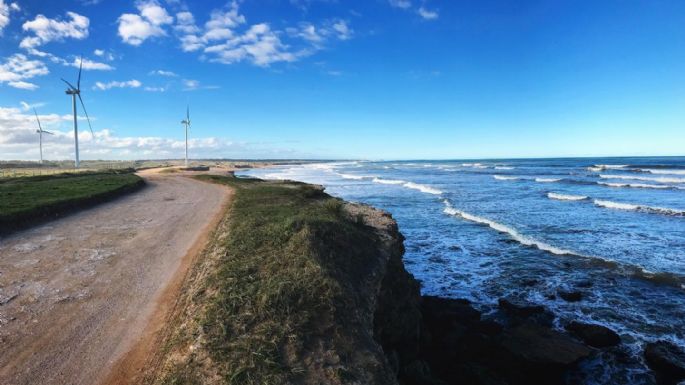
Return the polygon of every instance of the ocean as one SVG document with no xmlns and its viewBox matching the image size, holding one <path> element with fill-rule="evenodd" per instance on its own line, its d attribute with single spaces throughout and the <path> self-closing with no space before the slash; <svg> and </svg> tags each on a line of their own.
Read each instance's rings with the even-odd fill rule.
<svg viewBox="0 0 685 385">
<path fill-rule="evenodd" d="M 595 384 L 650 384 L 655 383 L 641 359 L 644 342 L 665 339 L 685 347 L 685 157 L 638 157 L 634 158 L 593 158 L 354 162 L 320 163 L 247 170 L 240 175 L 267 179 L 288 179 L 324 185 L 329 194 L 348 200 L 369 204 L 392 213 L 406 239 L 405 267 L 421 282 L 423 294 L 470 299 L 481 310 L 494 315 L 499 297 L 514 297 L 544 305 L 556 314 L 558 327 L 571 320 L 603 324 L 619 333 L 623 341 L 621 346 L 597 355 L 582 366 L 573 381 Z M 567 302 L 558 296 L 559 291 L 581 291 L 583 299 L 578 302 Z"/>
</svg>

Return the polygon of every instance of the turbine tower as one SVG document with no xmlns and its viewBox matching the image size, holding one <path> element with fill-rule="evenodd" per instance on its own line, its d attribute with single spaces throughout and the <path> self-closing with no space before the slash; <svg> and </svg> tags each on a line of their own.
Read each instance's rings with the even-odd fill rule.
<svg viewBox="0 0 685 385">
<path fill-rule="evenodd" d="M 181 121 L 181 122 L 185 127 L 185 166 L 187 169 L 189 165 L 188 160 L 188 130 L 191 123 L 189 115 L 189 105 L 187 108 L 187 114 L 186 119 Z"/>
<path fill-rule="evenodd" d="M 78 136 L 77 107 L 76 98 L 78 98 L 82 106 L 87 119 L 90 130 L 93 135 L 92 127 L 83 101 L 81 97 L 81 93 L 80 84 L 82 68 L 82 57 L 80 63 L 77 84 L 76 88 L 69 82 L 62 78 L 61 80 L 65 82 L 69 87 L 66 91 L 66 95 L 71 95 L 72 99 L 73 114 L 74 120 L 74 129 L 75 151 L 75 168 L 79 168 L 79 155 Z"/>
<path fill-rule="evenodd" d="M 42 127 L 37 113 L 34 107 L 34 114 L 35 114 L 39 129 L 35 132 L 39 134 L 39 139 L 40 159 L 40 163 L 42 166 L 43 162 L 42 141 L 42 134 L 45 133 L 50 135 L 54 135 L 54 134 L 48 131 L 42 129 Z"/>
</svg>

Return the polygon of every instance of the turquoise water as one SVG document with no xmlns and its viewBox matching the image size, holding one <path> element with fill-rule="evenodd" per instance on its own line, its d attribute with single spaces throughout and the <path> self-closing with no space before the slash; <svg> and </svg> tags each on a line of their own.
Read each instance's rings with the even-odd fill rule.
<svg viewBox="0 0 685 385">
<path fill-rule="evenodd" d="M 514 295 L 547 306 L 558 316 L 557 325 L 573 319 L 604 324 L 620 333 L 624 343 L 621 347 L 598 355 L 583 367 L 576 380 L 595 384 L 654 383 L 640 358 L 644 341 L 667 339 L 685 347 L 685 157 L 673 158 L 623 158 L 448 161 L 358 162 L 327 163 L 249 170 L 243 174 L 268 179 L 289 179 L 324 185 L 330 194 L 349 200 L 370 204 L 392 213 L 406 238 L 405 265 L 421 281 L 423 293 L 472 300 L 485 312 L 495 309 L 497 298 Z M 556 295 L 559 290 L 581 290 L 584 299 L 576 303 L 565 302 Z"/>
</svg>

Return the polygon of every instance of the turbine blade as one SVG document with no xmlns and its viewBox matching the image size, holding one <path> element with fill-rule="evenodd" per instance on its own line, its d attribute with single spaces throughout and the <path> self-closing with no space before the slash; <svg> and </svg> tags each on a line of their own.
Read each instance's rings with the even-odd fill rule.
<svg viewBox="0 0 685 385">
<path fill-rule="evenodd" d="M 62 81 L 66 83 L 69 87 L 70 88 L 73 90 L 77 90 L 72 84 L 65 80 L 66 79 L 61 78 Z"/>
<path fill-rule="evenodd" d="M 35 109 L 36 108 L 33 108 L 34 112 L 35 115 L 38 123 L 39 129 L 39 131 L 43 131 L 44 132 L 42 129 L 42 127 L 37 113 Z"/>
<path fill-rule="evenodd" d="M 48 131 L 42 130 L 42 133 L 45 133 L 50 135 L 54 135 L 54 133 Z"/>
<path fill-rule="evenodd" d="M 83 101 L 81 95 L 79 94 L 81 93 L 77 94 L 79 99 L 82 106 L 88 122 L 91 133 L 93 136 L 94 138 L 94 134 L 93 132 L 91 123 L 87 112 Z"/>
<path fill-rule="evenodd" d="M 79 71 L 77 83 L 77 89 L 80 90 L 80 86 L 81 76 L 83 60 L 81 55 L 80 62 Z"/>
</svg>

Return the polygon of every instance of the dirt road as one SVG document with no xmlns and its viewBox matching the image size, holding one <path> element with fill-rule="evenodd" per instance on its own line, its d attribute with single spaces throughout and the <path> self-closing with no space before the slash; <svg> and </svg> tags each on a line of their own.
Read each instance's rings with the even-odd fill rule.
<svg viewBox="0 0 685 385">
<path fill-rule="evenodd" d="M 144 175 L 149 185 L 142 191 L 15 235 L 0 240 L 0 385 L 96 384 L 104 380 L 118 361 L 150 330 L 162 307 L 169 285 L 186 271 L 194 253 L 200 248 L 214 221 L 218 219 L 229 198 L 228 189 L 175 175 L 163 176 L 148 172 Z"/>
</svg>

